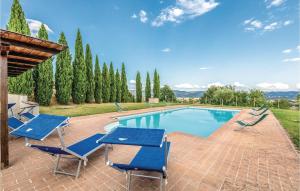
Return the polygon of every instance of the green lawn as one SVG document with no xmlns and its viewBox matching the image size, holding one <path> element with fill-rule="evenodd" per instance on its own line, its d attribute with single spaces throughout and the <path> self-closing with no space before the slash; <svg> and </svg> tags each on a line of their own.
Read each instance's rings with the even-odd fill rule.
<svg viewBox="0 0 300 191">
<path fill-rule="evenodd" d="M 281 109 L 272 109 L 272 111 L 276 117 L 280 122 L 282 126 L 286 129 L 291 139 L 295 145 L 298 150 L 300 150 L 300 143 L 299 139 L 300 133 L 300 111 L 295 110 Z"/>
<path fill-rule="evenodd" d="M 102 104 L 91 104 L 71 105 L 57 105 L 46 107 L 40 106 L 40 113 L 44 113 L 58 115 L 63 115 L 73 117 L 77 116 L 81 116 L 97 114 L 112 112 L 118 111 L 113 103 L 104 103 Z M 151 104 L 151 105 L 147 103 L 122 103 L 121 105 L 124 110 L 135 110 L 154 107 L 160 107 L 165 106 L 176 105 L 173 103 L 165 103 Z"/>
</svg>

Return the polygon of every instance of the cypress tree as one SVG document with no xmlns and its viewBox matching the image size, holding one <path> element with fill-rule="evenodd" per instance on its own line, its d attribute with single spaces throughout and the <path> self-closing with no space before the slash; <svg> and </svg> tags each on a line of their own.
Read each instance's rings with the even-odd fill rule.
<svg viewBox="0 0 300 191">
<path fill-rule="evenodd" d="M 89 44 L 87 44 L 86 47 L 85 61 L 86 67 L 86 98 L 86 102 L 89 103 L 93 102 L 94 98 L 94 89 L 95 87 L 93 74 L 93 70 L 92 55 L 91 50 Z"/>
<path fill-rule="evenodd" d="M 104 63 L 102 73 L 102 100 L 104 103 L 108 103 L 110 100 L 110 79 L 108 68 L 106 64 L 107 63 Z"/>
<path fill-rule="evenodd" d="M 141 77 L 140 72 L 137 72 L 136 79 L 136 102 L 142 102 L 142 88 Z"/>
<path fill-rule="evenodd" d="M 56 96 L 57 102 L 61 104 L 68 104 L 70 100 L 72 89 L 72 71 L 71 56 L 69 48 L 68 48 L 63 51 L 57 55 L 56 62 L 55 82 Z M 62 44 L 68 46 L 68 44 L 64 33 L 62 32 L 58 41 L 59 44 Z"/>
<path fill-rule="evenodd" d="M 95 79 L 94 77 L 95 85 L 95 90 L 94 95 L 96 104 L 97 103 L 101 103 L 102 97 L 102 76 L 99 62 L 98 55 L 96 55 L 95 68 Z"/>
<path fill-rule="evenodd" d="M 159 75 L 156 69 L 155 68 L 154 77 L 153 85 L 154 83 L 153 90 L 153 97 L 158 98 L 159 98 L 160 94 L 160 82 Z"/>
<path fill-rule="evenodd" d="M 111 61 L 109 70 L 110 80 L 110 102 L 115 102 L 116 100 L 116 88 L 115 79 L 115 75 L 113 65 Z"/>
<path fill-rule="evenodd" d="M 73 77 L 72 94 L 73 102 L 77 104 L 83 103 L 85 101 L 86 97 L 86 66 L 84 58 L 84 52 L 82 43 L 82 39 L 81 34 L 79 29 L 78 28 L 77 35 L 75 45 L 75 54 L 73 64 Z"/>
<path fill-rule="evenodd" d="M 11 12 L 8 24 L 7 25 L 7 30 L 14 32 L 16 32 L 27 35 L 30 35 L 30 31 L 27 21 L 26 23 L 26 18 L 21 6 L 19 2 L 19 0 L 14 0 L 11 8 Z M 34 83 L 32 76 L 32 71 L 30 70 L 16 77 L 12 77 L 8 79 L 8 89 L 10 93 L 23 94 L 28 95 L 28 96 L 32 95 Z"/>
<path fill-rule="evenodd" d="M 28 25 L 26 19 L 25 15 L 19 2 L 19 0 L 14 0 L 11 8 L 11 12 L 9 21 L 7 25 L 7 30 L 14 32 L 16 32 L 27 35 L 30 35 L 30 30 Z"/>
<path fill-rule="evenodd" d="M 122 64 L 121 79 L 121 102 L 127 102 L 128 98 L 128 93 L 129 93 L 128 89 L 127 80 L 125 66 L 123 62 Z"/>
<path fill-rule="evenodd" d="M 121 101 L 121 82 L 120 75 L 118 69 L 117 69 L 115 77 L 116 87 L 116 102 L 120 103 Z"/>
<path fill-rule="evenodd" d="M 53 59 L 51 58 L 50 58 L 36 67 L 34 72 L 35 80 L 35 98 L 37 102 L 41 105 L 50 105 L 51 100 L 53 92 L 53 67 L 52 63 Z M 44 25 L 42 23 L 41 27 L 38 32 L 38 38 L 46 40 L 48 40 L 48 34 Z"/>
<path fill-rule="evenodd" d="M 149 99 L 150 97 L 151 99 L 151 84 L 150 75 L 148 71 L 147 73 L 146 80 L 145 95 L 145 99 L 148 103 Z"/>
</svg>

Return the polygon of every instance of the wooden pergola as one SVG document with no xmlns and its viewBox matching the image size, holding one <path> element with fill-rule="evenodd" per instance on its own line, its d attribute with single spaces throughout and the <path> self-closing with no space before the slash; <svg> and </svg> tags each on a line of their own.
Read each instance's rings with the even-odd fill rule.
<svg viewBox="0 0 300 191">
<path fill-rule="evenodd" d="M 7 119 L 8 121 L 8 87 L 8 77 L 15 77 L 33 68 L 68 47 L 50 41 L 44 40 L 21 34 L 5 30 L 0 29 L 0 42 L 1 46 L 0 48 L 1 52 L 0 63 L 0 84 L 1 88 L 0 97 L 0 136 L 1 142 L 0 146 L 1 154 L 0 156 L 1 160 L 1 169 L 5 168 L 9 166 L 9 162 L 8 133 L 9 133 Z"/>
</svg>

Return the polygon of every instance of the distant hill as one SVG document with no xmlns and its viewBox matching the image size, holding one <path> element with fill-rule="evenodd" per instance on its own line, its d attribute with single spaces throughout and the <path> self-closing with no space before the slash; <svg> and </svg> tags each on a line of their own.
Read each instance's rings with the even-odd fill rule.
<svg viewBox="0 0 300 191">
<path fill-rule="evenodd" d="M 202 96 L 204 92 L 205 91 L 186 91 L 174 90 L 174 92 L 176 96 L 176 97 L 181 98 L 198 98 Z"/>
<path fill-rule="evenodd" d="M 288 99 L 292 100 L 295 99 L 299 92 L 297 91 L 273 91 L 269 92 L 265 92 L 265 95 L 267 99 L 280 99 L 285 98 L 283 99 Z M 181 98 L 198 98 L 202 96 L 204 92 L 205 91 L 186 91 L 174 90 L 176 97 Z"/>
<path fill-rule="evenodd" d="M 273 91 L 271 92 L 265 92 L 265 95 L 267 99 L 283 99 L 281 98 L 292 100 L 296 99 L 297 96 L 299 92 L 297 91 Z"/>
</svg>

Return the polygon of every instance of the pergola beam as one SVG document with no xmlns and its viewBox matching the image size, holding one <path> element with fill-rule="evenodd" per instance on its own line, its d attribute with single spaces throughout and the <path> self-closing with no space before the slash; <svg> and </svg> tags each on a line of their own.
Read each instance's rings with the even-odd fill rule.
<svg viewBox="0 0 300 191">
<path fill-rule="evenodd" d="M 16 40 L 8 39 L 3 38 L 1 43 L 9 44 L 12 48 L 12 50 L 14 46 L 20 48 L 34 50 L 39 52 L 43 52 L 51 54 L 56 54 L 60 52 L 61 51 L 53 48 L 49 48 L 49 47 L 47 48 L 43 46 L 38 45 L 34 45 L 34 47 L 32 44 L 24 42 L 20 42 Z"/>
<path fill-rule="evenodd" d="M 9 71 L 11 69 L 12 70 L 17 69 L 21 71 L 26 71 L 32 68 L 32 66 L 28 66 L 24 65 L 20 66 L 21 65 L 16 65 L 10 64 L 9 66 L 8 64 Z"/>
<path fill-rule="evenodd" d="M 22 58 L 20 57 L 24 58 L 28 58 L 37 60 L 41 60 L 42 61 L 48 59 L 48 58 L 49 57 L 36 55 L 26 54 L 14 51 L 10 51 L 9 54 L 11 56 L 15 56 L 17 58 Z"/>
<path fill-rule="evenodd" d="M 10 58 L 8 60 L 9 63 L 19 63 L 31 65 L 36 65 L 40 63 L 40 62 L 24 60 L 20 59 Z"/>
</svg>

